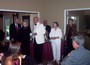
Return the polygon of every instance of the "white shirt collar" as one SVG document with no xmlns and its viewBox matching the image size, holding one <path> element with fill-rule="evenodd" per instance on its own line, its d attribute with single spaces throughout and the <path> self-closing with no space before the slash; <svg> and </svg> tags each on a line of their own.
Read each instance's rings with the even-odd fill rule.
<svg viewBox="0 0 90 65">
<path fill-rule="evenodd" d="M 36 23 L 37 25 L 41 23 L 39 22 Z"/>
</svg>

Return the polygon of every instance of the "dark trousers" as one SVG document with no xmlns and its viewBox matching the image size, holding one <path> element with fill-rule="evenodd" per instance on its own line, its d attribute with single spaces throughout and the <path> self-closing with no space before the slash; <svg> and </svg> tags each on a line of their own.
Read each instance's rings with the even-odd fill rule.
<svg viewBox="0 0 90 65">
<path fill-rule="evenodd" d="M 28 55 L 29 57 L 30 53 L 30 42 L 28 41 L 24 41 L 22 42 L 21 43 L 21 53 L 24 55 Z"/>
<path fill-rule="evenodd" d="M 42 61 L 42 50 L 43 44 L 37 44 L 36 40 L 34 38 L 34 56 L 37 63 L 41 63 Z"/>
</svg>

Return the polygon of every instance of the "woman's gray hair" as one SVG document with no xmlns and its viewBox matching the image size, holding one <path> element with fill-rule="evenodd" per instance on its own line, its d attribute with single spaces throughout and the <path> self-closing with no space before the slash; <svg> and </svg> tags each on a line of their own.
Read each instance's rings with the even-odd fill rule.
<svg viewBox="0 0 90 65">
<path fill-rule="evenodd" d="M 58 26 L 59 26 L 59 23 L 57 22 L 52 22 L 55 24 Z"/>
</svg>

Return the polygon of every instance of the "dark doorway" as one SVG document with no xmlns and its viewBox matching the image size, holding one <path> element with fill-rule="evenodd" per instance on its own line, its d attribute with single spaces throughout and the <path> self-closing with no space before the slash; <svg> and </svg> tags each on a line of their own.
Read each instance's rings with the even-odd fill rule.
<svg viewBox="0 0 90 65">
<path fill-rule="evenodd" d="M 15 19 L 19 18 L 19 14 L 18 13 L 14 13 L 13 16 L 13 21 L 14 23 Z"/>
<path fill-rule="evenodd" d="M 30 25 L 30 16 L 22 16 L 22 21 L 28 22 L 29 27 Z"/>
</svg>

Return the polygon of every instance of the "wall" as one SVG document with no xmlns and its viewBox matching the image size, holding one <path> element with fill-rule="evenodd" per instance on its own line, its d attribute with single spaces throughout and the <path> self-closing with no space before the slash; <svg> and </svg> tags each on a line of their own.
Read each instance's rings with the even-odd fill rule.
<svg viewBox="0 0 90 65">
<path fill-rule="evenodd" d="M 58 21 L 60 25 L 60 27 L 63 31 L 64 29 L 64 10 L 66 9 L 70 9 L 85 8 L 89 8 L 90 6 L 90 0 L 86 0 L 88 1 L 84 0 L 80 1 L 82 0 L 10 0 L 4 1 L 6 0 L 0 0 L 0 9 L 11 9 L 20 10 L 35 11 L 39 11 L 41 15 L 41 21 L 43 22 L 44 19 L 47 19 L 49 24 L 52 25 L 53 20 L 54 21 Z"/>
<path fill-rule="evenodd" d="M 20 10 L 33 11 L 41 11 L 41 0 L 6 0 L 8 1 L 4 0 L 0 0 L 0 9 L 7 9 L 16 10 Z"/>
<path fill-rule="evenodd" d="M 41 12 L 41 6 L 42 0 L 6 0 L 8 1 L 4 0 L 0 0 L 0 9 L 6 9 L 15 10 L 19 10 L 32 11 L 36 11 Z M 31 23 L 32 23 L 32 22 L 31 21 Z M 2 27 L 2 26 L 1 25 L 1 27 Z"/>
<path fill-rule="evenodd" d="M 43 13 L 42 11 L 42 21 L 45 19 L 47 19 L 50 25 L 51 23 L 51 26 L 53 21 L 58 21 L 60 25 L 60 27 L 63 31 L 64 29 L 64 10 L 67 9 L 72 9 L 85 8 L 89 8 L 90 6 L 90 0 L 85 1 L 87 0 L 43 0 L 43 2 L 42 7 L 43 5 L 42 9 Z"/>
</svg>

